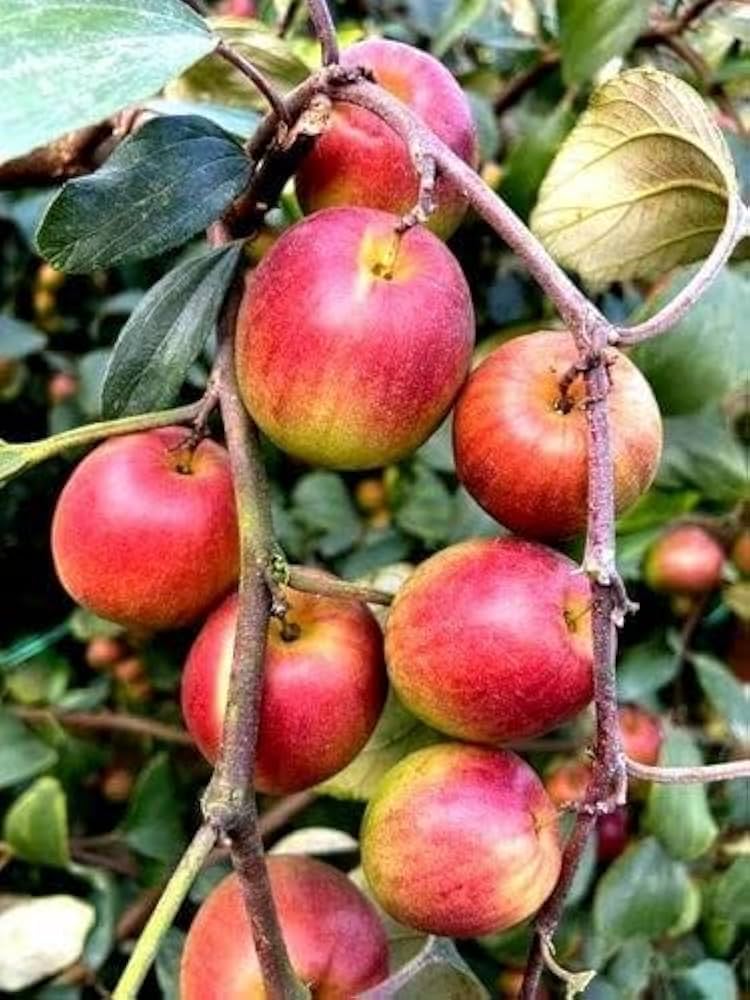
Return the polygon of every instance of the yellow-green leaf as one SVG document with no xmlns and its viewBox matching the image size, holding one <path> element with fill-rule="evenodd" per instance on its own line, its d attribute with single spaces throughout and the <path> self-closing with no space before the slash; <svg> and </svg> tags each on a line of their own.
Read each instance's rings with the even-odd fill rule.
<svg viewBox="0 0 750 1000">
<path fill-rule="evenodd" d="M 292 50 L 287 42 L 279 37 L 263 23 L 245 18 L 218 17 L 209 19 L 210 26 L 238 52 L 249 60 L 272 83 L 283 92 L 287 92 L 309 74 L 308 67 Z M 165 88 L 166 97 L 175 100 L 205 102 L 233 107 L 253 107 L 266 110 L 267 105 L 263 97 L 244 75 L 220 57 L 213 54 L 203 59 Z"/>
<path fill-rule="evenodd" d="M 3 835 L 15 855 L 31 863 L 63 867 L 67 866 L 70 860 L 69 855 L 67 827 L 67 811 L 65 793 L 60 783 L 55 777 L 45 776 L 38 779 L 11 805 L 5 817 Z"/>
<path fill-rule="evenodd" d="M 737 192 L 737 179 L 731 155 L 723 137 L 700 96 L 679 78 L 647 66 L 622 73 L 594 91 L 588 108 L 561 147 L 543 183 L 531 221 L 532 230 L 561 264 L 579 273 L 584 280 L 595 285 L 635 278 L 653 278 L 678 265 L 701 259 L 709 253 L 724 225 L 729 197 Z"/>
</svg>

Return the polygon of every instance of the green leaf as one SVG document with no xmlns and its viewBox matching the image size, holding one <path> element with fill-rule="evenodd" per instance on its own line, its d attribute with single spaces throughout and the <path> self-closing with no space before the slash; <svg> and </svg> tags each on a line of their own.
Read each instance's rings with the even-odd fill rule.
<svg viewBox="0 0 750 1000">
<path fill-rule="evenodd" d="M 217 40 L 204 21 L 180 0 L 47 0 L 3 0 L 0 11 L 0 162 L 23 154 L 71 130 L 98 123 L 125 106 L 152 96 L 169 80 L 212 50 Z"/>
<path fill-rule="evenodd" d="M 247 109 L 235 108 L 196 101 L 183 101 L 165 98 L 157 98 L 145 103 L 144 107 L 161 115 L 171 115 L 199 116 L 212 122 L 221 129 L 241 139 L 249 137 L 259 123 L 262 117 L 259 112 Z"/>
<path fill-rule="evenodd" d="M 675 652 L 668 647 L 661 637 L 655 637 L 627 649 L 620 659 L 617 670 L 618 700 L 625 702 L 637 702 L 656 692 L 674 679 L 679 668 L 679 662 Z"/>
<path fill-rule="evenodd" d="M 30 325 L 8 315 L 0 315 L 0 357 L 7 359 L 21 359 L 42 350 L 47 344 L 47 337 Z"/>
<path fill-rule="evenodd" d="M 119 894 L 116 880 L 106 871 L 71 863 L 69 870 L 90 885 L 88 900 L 94 906 L 96 913 L 95 923 L 87 938 L 82 958 L 88 968 L 96 970 L 101 967 L 110 954 L 115 943 L 116 925 L 119 912 Z"/>
<path fill-rule="evenodd" d="M 731 965 L 727 963 L 711 959 L 706 959 L 681 974 L 675 984 L 678 988 L 677 1000 L 737 1000 L 739 995 L 736 976 Z"/>
<path fill-rule="evenodd" d="M 444 55 L 459 38 L 467 32 L 470 27 L 482 17 L 488 5 L 488 0 L 458 0 L 454 4 L 448 18 L 444 19 L 439 32 L 432 40 L 431 48 L 434 55 L 439 58 Z"/>
<path fill-rule="evenodd" d="M 580 85 L 590 80 L 599 69 L 613 58 L 624 55 L 648 24 L 649 0 L 598 0 L 593 4 L 588 0 L 558 0 L 559 28 L 563 76 L 565 83 L 569 85 Z"/>
<path fill-rule="evenodd" d="M 712 911 L 715 916 L 741 926 L 750 926 L 750 856 L 740 856 L 733 861 L 729 868 L 720 874 L 714 883 L 712 898 Z"/>
<path fill-rule="evenodd" d="M 65 693 L 70 678 L 71 663 L 52 648 L 43 653 L 26 661 L 18 668 L 7 672 L 5 682 L 7 691 L 14 700 L 23 705 L 35 705 L 57 703 Z"/>
<path fill-rule="evenodd" d="M 222 214 L 247 183 L 251 163 L 237 142 L 205 118 L 190 116 L 154 118 L 116 148 L 104 165 L 91 175 L 67 182 L 49 205 L 36 238 L 40 253 L 60 270 L 76 273 L 109 267 L 127 260 L 154 256 L 179 245 L 201 231 Z"/>
<path fill-rule="evenodd" d="M 572 127 L 575 120 L 568 101 L 564 100 L 555 107 L 528 117 L 523 123 L 521 138 L 513 148 L 505 163 L 500 194 L 522 218 L 527 219 L 536 202 L 538 191 L 546 173 L 561 143 Z"/>
<path fill-rule="evenodd" d="M 670 858 L 655 839 L 649 838 L 628 848 L 610 867 L 598 883 L 593 902 L 593 919 L 596 932 L 614 947 L 635 937 L 657 938 L 675 924 L 681 914 L 688 890 L 688 880 L 684 866 Z"/>
<path fill-rule="evenodd" d="M 284 93 L 307 77 L 309 72 L 305 63 L 295 55 L 288 43 L 271 28 L 259 21 L 247 18 L 213 17 L 208 20 L 212 28 L 237 51 L 252 63 L 274 85 Z M 219 56 L 209 55 L 164 89 L 168 99 L 182 100 L 234 107 L 267 109 L 267 102 L 244 75 Z"/>
<path fill-rule="evenodd" d="M 146 857 L 167 863 L 173 862 L 179 855 L 184 842 L 184 833 L 181 820 L 181 806 L 168 756 L 162 752 L 154 758 L 141 774 L 134 788 L 122 827 L 126 842 L 135 850 Z"/>
<path fill-rule="evenodd" d="M 691 653 L 690 659 L 695 669 L 701 687 L 714 708 L 726 721 L 730 727 L 735 738 L 746 747 L 750 742 L 750 701 L 743 686 L 731 672 L 718 660 L 708 654 Z"/>
<path fill-rule="evenodd" d="M 414 465 L 412 477 L 404 476 L 399 483 L 400 498 L 394 516 L 395 523 L 404 531 L 419 538 L 428 545 L 438 545 L 446 540 L 450 533 L 454 514 L 452 496 L 439 476 L 425 465 L 418 462 Z"/>
<path fill-rule="evenodd" d="M 706 787 L 700 784 L 680 786 L 654 783 L 650 788 L 645 816 L 645 827 L 657 837 L 669 854 L 678 859 L 688 861 L 698 858 L 712 846 L 718 834 L 718 827 L 709 808 Z M 660 766 L 694 766 L 703 764 L 703 757 L 690 736 L 685 730 L 670 729 L 662 746 L 659 759 Z"/>
<path fill-rule="evenodd" d="M 685 514 L 694 509 L 700 500 L 700 495 L 697 491 L 665 492 L 651 487 L 617 522 L 617 535 L 624 535 L 655 527 L 662 527 L 672 520 Z"/>
<path fill-rule="evenodd" d="M 351 548 L 361 532 L 360 521 L 342 477 L 334 472 L 317 471 L 305 475 L 297 482 L 292 493 L 293 515 L 295 520 L 303 526 L 323 556 L 329 558 L 340 554 Z"/>
<path fill-rule="evenodd" d="M 589 106 L 561 147 L 542 185 L 539 200 L 531 219 L 532 229 L 555 259 L 593 285 L 636 278 L 654 278 L 678 265 L 699 260 L 711 250 L 725 222 L 728 198 L 736 196 L 737 181 L 731 156 L 722 135 L 699 95 L 680 79 L 653 68 L 641 67 L 615 77 L 593 92 Z"/>
<path fill-rule="evenodd" d="M 361 1000 L 423 1000 L 426 996 L 432 1000 L 489 1000 L 489 994 L 460 955 L 455 946 L 449 939 L 430 937 L 422 950 L 396 973 L 376 986 L 360 994 Z"/>
<path fill-rule="evenodd" d="M 733 504 L 748 495 L 748 486 L 745 450 L 728 425 L 725 416 L 715 408 L 695 414 L 667 418 L 664 422 L 664 447 L 656 485 L 667 490 L 696 489 L 702 494 L 704 499 L 727 505 Z"/>
<path fill-rule="evenodd" d="M 619 1000 L 638 1000 L 645 995 L 649 983 L 654 952 L 651 945 L 647 940 L 640 938 L 635 938 L 625 943 L 607 969 L 608 978 L 617 986 Z"/>
<path fill-rule="evenodd" d="M 683 319 L 667 333 L 635 347 L 631 355 L 650 383 L 663 413 L 667 415 L 689 413 L 703 408 L 707 403 L 720 400 L 747 377 L 745 361 L 750 355 L 750 327 L 746 320 L 750 310 L 750 277 L 726 268 Z M 677 294 L 693 273 L 692 269 L 676 276 L 648 302 L 647 306 L 634 319 L 638 322 L 657 311 Z"/>
<path fill-rule="evenodd" d="M 215 329 L 222 304 L 236 269 L 241 252 L 241 244 L 233 243 L 209 251 L 178 266 L 153 286 L 135 309 L 120 334 L 109 362 L 102 391 L 102 410 L 108 418 L 164 408 L 173 402 L 190 366 L 198 356 L 208 337 Z"/>
<path fill-rule="evenodd" d="M 14 855 L 30 863 L 62 867 L 67 867 L 70 861 L 68 843 L 66 797 L 60 782 L 52 777 L 46 776 L 38 779 L 12 804 L 5 816 L 3 831 L 4 838 L 13 850 Z"/>
<path fill-rule="evenodd" d="M 22 723 L 9 713 L 0 708 L 0 788 L 11 787 L 29 779 L 53 767 L 57 761 L 57 754 L 51 747 L 31 733 Z"/>
<path fill-rule="evenodd" d="M 408 753 L 438 740 L 440 736 L 417 719 L 402 706 L 394 693 L 390 691 L 383 711 L 376 727 L 366 745 L 348 766 L 318 787 L 320 793 L 343 799 L 367 800 L 372 796 L 385 773 Z"/>
</svg>

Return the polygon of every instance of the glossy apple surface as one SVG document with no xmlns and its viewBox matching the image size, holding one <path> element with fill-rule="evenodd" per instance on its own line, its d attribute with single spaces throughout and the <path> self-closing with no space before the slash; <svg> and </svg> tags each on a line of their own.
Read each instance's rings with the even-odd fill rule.
<svg viewBox="0 0 750 1000">
<path fill-rule="evenodd" d="M 449 742 L 428 747 L 405 757 L 387 774 L 367 807 L 361 834 L 362 862 L 368 882 L 381 906 L 396 919 L 425 932 L 454 937 L 471 937 L 500 931 L 522 921 L 535 912 L 553 889 L 560 870 L 560 847 L 556 810 L 537 775 L 523 760 L 511 752 Z"/>
<path fill-rule="evenodd" d="M 453 401 L 468 371 L 474 336 L 474 317 L 468 286 L 454 257 L 436 237 L 420 226 L 397 236 L 395 216 L 362 208 L 342 208 L 318 213 L 287 230 L 248 277 L 237 328 L 237 375 L 244 403 L 262 430 L 283 450 L 312 464 L 336 468 L 368 468 L 394 462 L 417 448 L 434 430 Z"/>
<path fill-rule="evenodd" d="M 589 582 L 570 559 L 541 545 L 510 537 L 467 541 L 450 547 L 426 560 L 398 592 L 386 625 L 386 661 L 393 686 L 405 705 L 428 724 L 452 736 L 478 742 L 496 743 L 539 735 L 577 714 L 592 698 L 592 660 Z"/>
<path fill-rule="evenodd" d="M 404 215 L 415 206 L 418 195 L 418 178 L 405 143 L 383 121 L 370 111 L 344 103 L 335 103 L 330 124 L 303 162 L 296 178 L 297 194 L 306 213 L 340 205 L 360 205 Z M 396 41 L 372 39 L 354 44 L 341 53 L 341 63 L 348 67 L 362 66 L 371 71 L 379 84 L 401 101 L 459 156 L 468 163 L 476 164 L 477 140 L 469 102 L 450 72 L 434 57 L 411 46 Z M 438 176 L 435 189 L 436 209 L 428 224 L 439 236 L 446 238 L 455 230 L 465 213 L 466 203 L 458 190 L 446 179 Z"/>
<path fill-rule="evenodd" d="M 685 595 L 699 595 L 708 593 L 717 588 L 721 582 L 725 556 L 723 548 L 715 538 L 699 525 L 685 524 L 670 529 L 652 545 L 646 556 L 644 567 L 644 578 L 652 589 L 665 593 Z"/>
<path fill-rule="evenodd" d="M 77 466 L 59 497 L 52 525 L 52 551 L 58 578 L 73 599 L 101 617 L 130 626 L 159 630 L 184 626 L 207 612 L 233 586 L 238 574 L 238 533 L 229 460 L 225 449 L 207 438 L 200 442 L 190 459 L 183 446 L 189 434 L 185 428 L 170 427 L 111 439 L 96 448 Z"/>
<path fill-rule="evenodd" d="M 524 536 L 549 540 L 573 536 L 585 530 L 587 513 L 588 439 L 584 385 L 581 376 L 574 381 L 563 403 L 559 381 L 578 359 L 572 337 L 565 331 L 542 331 L 511 339 L 496 349 L 471 375 L 457 400 L 453 430 L 454 451 L 458 476 L 477 502 L 500 523 Z M 625 355 L 612 350 L 610 371 L 612 387 L 608 400 L 615 479 L 615 500 L 618 514 L 630 507 L 651 484 L 659 463 L 662 444 L 662 425 L 657 403 L 645 378 Z"/>
<path fill-rule="evenodd" d="M 255 788 L 270 794 L 284 794 L 311 787 L 344 768 L 366 743 L 382 710 L 387 687 L 380 627 L 366 605 L 359 602 L 288 591 L 289 612 L 286 620 L 296 638 L 283 638 L 281 624 L 274 618 L 269 625 L 265 661 Z M 185 722 L 204 756 L 213 763 L 218 755 L 227 696 L 237 615 L 237 598 L 233 594 L 210 616 L 190 650 L 182 679 L 182 706 Z"/>
<path fill-rule="evenodd" d="M 325 864 L 303 856 L 277 855 L 268 858 L 269 877 L 281 928 L 293 968 L 299 979 L 310 987 L 316 1000 L 349 1000 L 379 982 L 389 974 L 386 934 L 374 908 L 344 874 Z M 218 885 L 203 902 L 189 930 L 181 961 L 180 1000 L 263 1000 L 266 995 L 238 878 L 233 873 Z"/>
</svg>

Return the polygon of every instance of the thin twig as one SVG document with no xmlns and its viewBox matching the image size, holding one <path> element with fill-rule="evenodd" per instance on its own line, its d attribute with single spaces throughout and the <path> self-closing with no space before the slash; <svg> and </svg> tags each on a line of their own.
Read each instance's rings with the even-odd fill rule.
<svg viewBox="0 0 750 1000">
<path fill-rule="evenodd" d="M 677 767 L 666 767 L 646 765 L 627 758 L 626 763 L 627 771 L 631 777 L 661 784 L 676 784 L 680 785 L 699 784 L 750 778 L 750 758 L 718 764 Z"/>
<path fill-rule="evenodd" d="M 258 90 L 267 100 L 278 120 L 286 124 L 290 122 L 289 114 L 283 96 L 264 75 L 247 59 L 223 40 L 221 40 L 214 51 L 220 56 L 245 75 Z"/>
<path fill-rule="evenodd" d="M 292 589 L 324 596 L 346 598 L 386 606 L 392 604 L 393 596 L 381 590 L 339 579 L 302 566 L 289 566 L 286 583 Z"/>
<path fill-rule="evenodd" d="M 179 909 L 216 840 L 217 832 L 208 824 L 204 824 L 198 831 L 177 866 L 139 938 L 113 994 L 113 1000 L 136 1000 L 144 980 L 154 960 L 164 934 L 173 923 Z"/>
<path fill-rule="evenodd" d="M 127 732 L 139 736 L 153 738 L 167 742 L 187 746 L 194 746 L 194 741 L 188 732 L 180 728 L 166 724 L 150 718 L 108 711 L 94 712 L 71 712 L 52 707 L 40 708 L 19 707 L 12 708 L 13 714 L 24 721 L 31 723 L 42 723 L 54 720 L 64 727 L 84 729 Z"/>
<path fill-rule="evenodd" d="M 322 66 L 332 65 L 339 62 L 339 50 L 335 27 L 328 3 L 324 0 L 307 0 L 307 5 L 315 34 L 321 45 Z"/>
</svg>

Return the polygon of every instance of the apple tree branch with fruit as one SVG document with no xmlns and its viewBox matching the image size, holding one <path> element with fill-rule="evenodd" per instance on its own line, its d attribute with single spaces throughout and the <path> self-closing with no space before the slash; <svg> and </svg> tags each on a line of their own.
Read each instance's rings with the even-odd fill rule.
<svg viewBox="0 0 750 1000">
<path fill-rule="evenodd" d="M 750 780 L 749 740 L 739 736 L 736 759 L 711 763 L 665 754 L 663 729 L 648 711 L 618 704 L 617 633 L 636 610 L 618 566 L 617 519 L 639 509 L 664 456 L 662 413 L 638 360 L 707 297 L 732 256 L 746 251 L 750 220 L 729 149 L 706 101 L 679 77 L 647 64 L 604 76 L 550 162 L 527 226 L 478 171 L 477 127 L 465 94 L 444 64 L 417 47 L 376 37 L 340 47 L 326 0 L 309 0 L 307 12 L 321 51 L 320 65 L 282 89 L 269 71 L 279 36 L 212 18 L 202 4 L 177 0 L 92 0 L 90 9 L 53 0 L 6 0 L 0 19 L 8 107 L 0 113 L 0 183 L 68 178 L 46 207 L 35 239 L 41 253 L 59 272 L 88 273 L 175 250 L 205 231 L 207 246 L 185 256 L 139 299 L 113 347 L 101 388 L 102 418 L 35 441 L 0 441 L 0 477 L 7 482 L 46 460 L 89 446 L 57 499 L 50 547 L 59 581 L 76 604 L 118 627 L 158 633 L 198 626 L 181 672 L 181 712 L 191 740 L 214 769 L 200 802 L 202 822 L 157 900 L 113 991 L 116 1000 L 136 997 L 188 893 L 213 854 L 228 850 L 234 872 L 209 893 L 190 926 L 181 960 L 181 997 L 428 996 L 424 971 L 441 964 L 463 977 L 465 996 L 487 995 L 447 939 L 480 939 L 534 921 L 520 996 L 537 997 L 544 968 L 573 994 L 584 991 L 594 973 L 567 971 L 553 945 L 567 898 L 595 834 L 601 845 L 624 815 L 630 788 Z M 275 494 L 265 470 L 267 450 L 317 469 L 355 471 L 395 466 L 422 447 L 450 414 L 457 480 L 495 524 L 492 536 L 462 538 L 435 551 L 394 588 L 377 580 L 354 582 L 288 559 L 275 527 Z M 257 796 L 305 796 L 355 766 L 389 713 L 402 711 L 422 727 L 419 740 L 397 755 L 369 797 L 359 840 L 367 894 L 335 868 L 302 856 L 265 853 Z M 501 342 L 476 366 L 473 290 L 447 244 L 469 209 L 500 239 L 555 308 L 545 322 Z M 643 575 L 653 590 L 688 601 L 682 659 L 732 553 L 740 574 L 747 560 L 748 497 L 723 515 L 686 515 L 649 544 Z M 519 752 L 594 705 L 590 755 L 562 766 L 544 782 Z M 599 291 L 616 282 L 634 285 L 695 261 L 691 275 L 633 323 L 613 317 Z M 391 974 L 381 912 L 428 938 L 421 953 Z M 710 4 L 633 33 L 643 44 L 673 47 Z M 213 363 L 201 398 L 173 405 L 208 341 Z M 217 113 L 216 91 L 230 87 L 265 104 L 265 113 Z M 294 188 L 302 216 L 278 233 L 269 221 Z M 27 49 L 34 41 L 60 94 L 47 94 Z M 563 79 L 577 86 L 565 49 L 569 2 L 560 6 Z M 535 81 L 528 70 L 497 98 L 505 107 Z M 533 73 L 546 74 L 555 59 L 547 54 Z M 290 11 L 283 30 L 305 13 Z"/>
</svg>

